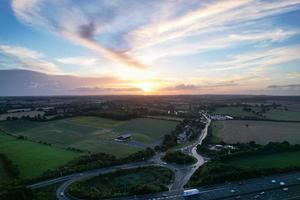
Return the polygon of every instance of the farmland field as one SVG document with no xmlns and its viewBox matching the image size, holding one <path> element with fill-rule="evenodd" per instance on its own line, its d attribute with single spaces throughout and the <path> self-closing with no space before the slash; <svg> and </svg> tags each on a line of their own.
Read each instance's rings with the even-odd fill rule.
<svg viewBox="0 0 300 200">
<path fill-rule="evenodd" d="M 245 142 L 254 141 L 260 144 L 265 144 L 272 141 L 277 142 L 287 141 L 293 144 L 300 144 L 300 123 L 284 122 L 255 121 L 241 120 L 234 120 L 230 121 L 223 121 L 217 123 L 222 123 L 222 128 L 215 128 L 212 133 L 214 138 L 221 138 L 223 142 L 230 143 Z"/>
<path fill-rule="evenodd" d="M 242 106 L 229 106 L 227 107 L 218 107 L 214 112 L 214 114 L 218 114 L 229 115 L 235 117 L 255 117 L 260 118 L 260 116 L 252 112 L 244 111 Z"/>
<path fill-rule="evenodd" d="M 244 156 L 240 158 L 230 160 L 225 163 L 229 164 L 240 167 L 261 168 L 278 168 L 295 167 L 299 167 L 300 165 L 300 151 L 295 151 L 297 152 L 287 152 L 274 154 L 260 155 Z"/>
<path fill-rule="evenodd" d="M 274 120 L 291 121 L 300 121 L 300 111 L 284 110 L 277 109 L 273 109 L 269 111 L 268 111 L 263 115 L 267 117 L 266 118 Z"/>
<path fill-rule="evenodd" d="M 213 121 L 211 124 L 213 134 L 214 133 L 212 138 L 210 140 L 211 143 L 218 143 L 222 141 L 221 131 L 223 128 L 223 123 L 220 121 Z"/>
<path fill-rule="evenodd" d="M 244 106 L 229 106 L 227 107 L 217 107 L 215 111 L 212 113 L 217 114 L 219 114 L 228 115 L 239 118 L 252 117 L 259 118 L 263 118 L 272 120 L 285 121 L 300 121 L 300 111 L 294 110 L 274 109 L 267 110 L 264 114 L 262 112 L 263 116 L 261 116 L 253 112 L 252 111 L 258 112 L 260 112 L 263 110 L 259 107 L 251 107 L 251 111 L 248 111 L 243 110 Z"/>
<path fill-rule="evenodd" d="M 114 140 L 119 134 L 130 133 L 134 141 L 140 142 L 146 145 L 160 140 L 162 136 L 174 129 L 177 123 L 172 121 L 161 120 L 141 118 L 124 121 L 119 121 L 95 117 L 75 117 L 66 119 L 45 122 L 23 121 L 21 120 L 16 123 L 15 121 L 6 121 L 0 122 L 0 129 L 11 134 L 21 135 L 26 136 L 35 140 L 42 141 L 61 146 L 67 146 L 93 152 L 103 152 L 118 156 L 119 157 L 126 156 L 142 149 L 140 146 L 134 146 L 123 143 L 114 142 Z"/>
<path fill-rule="evenodd" d="M 65 150 L 28 141 L 24 140 L 17 139 L 13 137 L 4 134 L 0 132 L 0 153 L 4 154 L 8 158 L 16 165 L 17 165 L 20 172 L 20 178 L 32 178 L 40 176 L 44 172 L 50 169 L 54 169 L 58 167 L 63 165 L 76 157 L 80 154 Z"/>
</svg>

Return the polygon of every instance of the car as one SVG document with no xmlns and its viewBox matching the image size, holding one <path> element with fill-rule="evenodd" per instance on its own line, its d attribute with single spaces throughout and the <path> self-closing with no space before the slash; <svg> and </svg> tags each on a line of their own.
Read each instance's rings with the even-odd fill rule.
<svg viewBox="0 0 300 200">
<path fill-rule="evenodd" d="M 259 193 L 261 194 L 259 195 L 262 195 L 266 193 L 263 191 Z"/>
<path fill-rule="evenodd" d="M 162 197 L 167 197 L 169 195 L 166 194 L 162 194 Z"/>
<path fill-rule="evenodd" d="M 280 182 L 279 184 L 282 186 L 286 185 L 285 182 Z"/>
<path fill-rule="evenodd" d="M 167 163 L 165 162 L 161 163 L 164 165 L 167 165 Z"/>
<path fill-rule="evenodd" d="M 231 193 L 235 193 L 236 191 L 233 189 L 230 190 Z"/>
<path fill-rule="evenodd" d="M 300 181 L 300 178 L 297 178 L 297 181 Z"/>
<path fill-rule="evenodd" d="M 60 196 L 64 196 L 64 192 L 60 192 Z"/>
<path fill-rule="evenodd" d="M 196 195 L 197 195 L 201 192 L 197 189 L 187 189 L 189 190 L 184 190 L 182 196 L 185 197 Z"/>
<path fill-rule="evenodd" d="M 271 183 L 276 183 L 277 181 L 273 179 L 272 181 L 271 179 Z"/>
<path fill-rule="evenodd" d="M 256 195 L 255 194 L 254 199 L 258 199 L 260 196 L 261 195 Z"/>
<path fill-rule="evenodd" d="M 285 191 L 288 191 L 288 188 L 284 188 L 281 190 Z"/>
</svg>

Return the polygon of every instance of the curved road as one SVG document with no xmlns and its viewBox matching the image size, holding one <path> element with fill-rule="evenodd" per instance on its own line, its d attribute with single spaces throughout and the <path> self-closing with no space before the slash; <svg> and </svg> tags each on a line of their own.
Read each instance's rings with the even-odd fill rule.
<svg viewBox="0 0 300 200">
<path fill-rule="evenodd" d="M 204 164 L 205 160 L 202 156 L 198 154 L 196 150 L 198 144 L 202 144 L 202 141 L 206 138 L 207 134 L 208 127 L 211 121 L 207 116 L 203 114 L 207 121 L 206 125 L 196 142 L 186 147 L 183 147 L 181 150 L 193 156 L 197 159 L 197 163 L 193 165 L 182 166 L 173 164 L 167 164 L 160 159 L 164 156 L 164 153 L 160 153 L 156 155 L 148 161 L 139 162 L 135 163 L 131 163 L 115 166 L 93 170 L 85 171 L 87 172 L 78 173 L 49 180 L 40 182 L 35 184 L 29 185 L 30 188 L 40 188 L 57 183 L 62 182 L 64 183 L 57 189 L 56 193 L 57 199 L 62 200 L 76 200 L 77 198 L 72 197 L 68 196 L 66 192 L 68 187 L 73 183 L 77 181 L 95 176 L 102 174 L 108 173 L 118 169 L 128 169 L 140 167 L 153 166 L 158 166 L 165 167 L 171 169 L 174 173 L 175 179 L 173 183 L 170 187 L 170 191 L 164 193 L 171 197 L 178 197 L 182 192 L 183 187 L 188 181 L 193 174 L 200 166 Z M 144 195 L 142 199 L 147 199 L 147 196 L 152 196 L 156 194 L 150 195 Z"/>
</svg>

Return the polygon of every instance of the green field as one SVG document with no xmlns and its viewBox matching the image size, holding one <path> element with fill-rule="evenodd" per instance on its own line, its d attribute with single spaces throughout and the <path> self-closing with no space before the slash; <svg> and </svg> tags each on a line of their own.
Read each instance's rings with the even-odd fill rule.
<svg viewBox="0 0 300 200">
<path fill-rule="evenodd" d="M 226 164 L 229 164 L 240 167 L 261 168 L 277 168 L 296 167 L 300 167 L 300 152 L 298 151 L 296 152 L 289 152 L 273 154 L 261 155 L 245 156 L 240 158 L 227 161 Z"/>
<path fill-rule="evenodd" d="M 212 124 L 211 125 L 213 136 L 212 138 L 211 136 L 210 142 L 213 143 L 218 143 L 222 141 L 221 131 L 223 127 L 223 123 L 220 121 L 214 121 L 210 123 Z"/>
<path fill-rule="evenodd" d="M 138 119 L 134 119 L 122 124 L 113 130 L 119 133 L 129 133 L 133 134 L 133 138 L 139 141 L 146 143 L 150 143 L 159 139 L 164 135 L 169 133 L 173 130 L 174 130 L 177 124 L 177 122 L 164 120 L 152 119 L 144 118 L 140 118 Z"/>
<path fill-rule="evenodd" d="M 229 115 L 233 117 L 237 117 L 241 118 L 246 117 L 253 117 L 262 118 L 256 114 L 252 112 L 244 111 L 242 106 L 229 106 L 227 107 L 217 107 L 215 111 L 212 113 L 216 114 Z M 251 108 L 254 110 L 259 109 L 257 108 Z"/>
<path fill-rule="evenodd" d="M 300 113 L 299 111 L 283 110 L 277 109 L 273 109 L 269 111 L 268 111 L 263 115 L 267 117 L 266 118 L 274 120 L 291 121 L 300 121 Z"/>
<path fill-rule="evenodd" d="M 98 199 L 115 197 L 150 193 L 155 193 L 161 191 L 168 190 L 167 185 L 170 184 L 173 177 L 172 171 L 166 168 L 160 167 L 145 167 L 143 168 L 130 169 L 124 170 L 120 170 L 106 174 L 105 174 L 72 184 L 69 190 L 70 194 L 76 197 L 86 199 L 92 199 L 90 200 Z"/>
<path fill-rule="evenodd" d="M 266 144 L 270 142 L 280 142 L 287 141 L 292 144 L 300 144 L 300 123 L 284 122 L 257 121 L 247 120 L 230 120 L 228 121 L 220 121 L 212 123 L 213 129 L 212 134 L 213 136 L 211 140 L 214 141 L 223 141 L 227 143 L 239 143 L 237 142 L 244 143 L 254 141 L 259 144 Z"/>
<path fill-rule="evenodd" d="M 259 118 L 263 118 L 271 120 L 288 121 L 300 121 L 300 111 L 293 110 L 275 109 L 271 109 L 262 114 L 264 116 L 260 116 L 255 113 L 243 110 L 244 106 L 229 106 L 227 107 L 217 107 L 215 111 L 212 113 L 217 114 L 228 115 L 239 118 L 252 117 Z M 260 112 L 263 110 L 259 107 L 250 107 L 252 111 Z"/>
<path fill-rule="evenodd" d="M 44 172 L 50 169 L 54 169 L 65 164 L 66 163 L 71 160 L 80 155 L 74 152 L 65 150 L 28 141 L 16 139 L 16 138 L 0 133 L 0 153 L 4 154 L 9 159 L 15 164 L 17 165 L 20 172 L 20 178 L 32 178 L 40 176 Z"/>
<path fill-rule="evenodd" d="M 5 131 L 12 134 L 27 136 L 28 137 L 35 140 L 42 141 L 57 145 L 77 148 L 83 150 L 94 152 L 103 152 L 122 157 L 141 150 L 141 147 L 127 145 L 126 143 L 118 143 L 113 140 L 120 134 L 129 133 L 132 135 L 133 140 L 146 144 L 150 144 L 157 141 L 164 135 L 172 131 L 178 123 L 171 121 L 142 118 L 134 119 L 126 121 L 119 121 L 101 118 L 99 117 L 75 117 L 66 119 L 44 122 L 22 121 L 23 120 L 15 121 L 6 121 L 0 122 L 0 128 Z"/>
<path fill-rule="evenodd" d="M 4 164 L 2 160 L 1 159 L 0 157 L 0 182 L 4 181 L 9 180 L 10 177 L 8 172 L 6 170 L 4 166 Z"/>
</svg>

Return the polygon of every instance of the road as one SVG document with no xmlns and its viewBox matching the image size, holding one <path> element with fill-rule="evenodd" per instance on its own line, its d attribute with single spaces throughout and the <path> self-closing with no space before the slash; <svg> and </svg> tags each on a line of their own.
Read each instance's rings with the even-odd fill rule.
<svg viewBox="0 0 300 200">
<path fill-rule="evenodd" d="M 300 181 L 296 179 L 300 177 L 300 172 L 290 173 L 281 175 L 277 175 L 260 178 L 251 179 L 240 182 L 229 183 L 206 187 L 200 187 L 196 188 L 200 191 L 200 194 L 192 197 L 187 198 L 187 200 L 227 200 L 240 199 L 245 200 L 254 199 L 277 200 L 293 200 L 300 199 Z M 154 194 L 145 195 L 139 196 L 133 196 L 129 197 L 119 198 L 116 200 L 132 200 L 136 199 L 143 200 L 183 200 L 182 194 L 183 190 L 171 190 L 171 191 Z M 61 186 L 57 192 L 57 196 L 59 197 L 59 200 L 79 200 L 71 197 L 60 196 L 60 192 L 64 191 L 73 181 L 71 180 L 66 182 Z M 283 182 L 287 185 L 281 187 L 278 182 Z M 288 188 L 288 191 L 283 191 L 284 187 Z M 271 180 L 276 180 L 276 183 L 272 183 Z M 103 171 L 104 174 L 110 171 Z M 75 182 L 81 179 L 74 179 Z M 162 196 L 167 195 L 167 198 Z"/>
<path fill-rule="evenodd" d="M 102 174 L 111 172 L 117 169 L 129 169 L 139 167 L 154 166 L 158 166 L 165 167 L 171 169 L 174 173 L 175 180 L 171 186 L 170 184 L 170 192 L 168 192 L 168 196 L 174 194 L 173 196 L 179 195 L 182 191 L 183 186 L 186 184 L 192 175 L 200 166 L 204 164 L 205 160 L 202 156 L 197 153 L 196 148 L 197 150 L 197 145 L 202 143 L 205 138 L 207 134 L 208 127 L 210 123 L 210 119 L 205 115 L 203 115 L 207 120 L 206 126 L 202 131 L 198 139 L 192 144 L 186 147 L 183 147 L 182 150 L 193 156 L 197 159 L 197 163 L 193 165 L 187 165 L 181 166 L 183 165 L 167 164 L 160 159 L 164 156 L 164 153 L 160 153 L 156 155 L 148 161 L 132 163 L 93 170 L 61 177 L 49 180 L 44 181 L 30 185 L 29 187 L 34 189 L 43 187 L 57 183 L 64 182 L 58 189 L 56 193 L 59 200 L 69 200 L 74 198 L 65 195 L 68 187 L 73 183 L 80 180 Z"/>
</svg>

